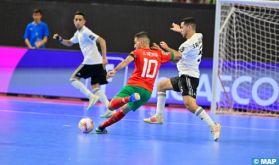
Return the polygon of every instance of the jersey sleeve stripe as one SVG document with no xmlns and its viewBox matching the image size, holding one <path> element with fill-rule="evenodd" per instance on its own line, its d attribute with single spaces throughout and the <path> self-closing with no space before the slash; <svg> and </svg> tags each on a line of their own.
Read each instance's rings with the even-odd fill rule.
<svg viewBox="0 0 279 165">
<path fill-rule="evenodd" d="M 175 58 L 174 57 L 174 52 L 171 52 L 171 59 L 173 62 Z"/>
<path fill-rule="evenodd" d="M 136 59 L 136 56 L 134 54 L 130 53 L 129 56 L 134 57 L 132 58 Z"/>
</svg>

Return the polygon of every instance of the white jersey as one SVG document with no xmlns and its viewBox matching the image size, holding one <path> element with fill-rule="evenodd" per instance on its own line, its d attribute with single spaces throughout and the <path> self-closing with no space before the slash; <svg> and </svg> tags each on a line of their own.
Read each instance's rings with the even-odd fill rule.
<svg viewBox="0 0 279 165">
<path fill-rule="evenodd" d="M 100 52 L 99 52 L 96 44 L 96 40 L 100 37 L 85 26 L 83 26 L 82 29 L 76 31 L 74 35 L 70 40 L 73 44 L 79 43 L 80 48 L 82 53 L 84 57 L 82 64 L 90 64 L 88 65 L 97 64 L 101 64 L 102 62 L 102 58 Z"/>
<path fill-rule="evenodd" d="M 180 45 L 179 50 L 179 51 L 182 55 L 182 57 L 177 64 L 177 67 L 179 72 L 179 76 L 183 75 L 187 75 L 192 77 L 199 78 L 200 74 L 199 69 L 199 65 L 201 61 L 202 54 L 202 50 L 203 46 L 202 45 L 202 41 L 203 35 L 200 33 L 195 33 L 193 36 Z"/>
</svg>

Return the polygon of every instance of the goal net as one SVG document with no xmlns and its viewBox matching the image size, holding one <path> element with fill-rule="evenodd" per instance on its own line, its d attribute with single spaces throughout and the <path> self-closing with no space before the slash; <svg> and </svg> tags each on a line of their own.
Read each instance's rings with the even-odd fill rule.
<svg viewBox="0 0 279 165">
<path fill-rule="evenodd" d="M 279 116 L 279 1 L 239 0 L 219 0 L 216 5 L 215 36 L 212 84 L 212 96 L 211 110 L 216 113 L 240 113 L 258 115 Z"/>
</svg>

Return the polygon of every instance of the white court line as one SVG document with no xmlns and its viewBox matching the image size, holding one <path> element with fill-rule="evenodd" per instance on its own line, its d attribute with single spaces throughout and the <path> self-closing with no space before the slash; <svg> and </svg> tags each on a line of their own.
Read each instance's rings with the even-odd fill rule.
<svg viewBox="0 0 279 165">
<path fill-rule="evenodd" d="M 11 110 L 0 110 L 0 112 L 16 113 L 21 113 L 25 114 L 38 115 L 53 116 L 57 116 L 72 117 L 83 117 L 83 115 L 73 115 L 61 114 L 47 113 L 32 112 L 17 111 Z"/>
<path fill-rule="evenodd" d="M 67 105 L 72 105 L 70 106 L 74 105 L 78 106 L 82 106 L 86 105 L 87 107 L 88 102 L 84 101 L 86 102 L 74 102 L 76 103 L 68 102 L 63 102 L 47 101 L 48 100 L 37 102 L 39 101 L 25 100 L 12 100 L 10 101 L 17 102 L 26 102 L 31 103 L 29 102 L 34 103 L 42 104 L 40 103 L 47 104 L 52 104 Z M 7 102 L 7 100 L 0 100 L 0 102 Z"/>
<path fill-rule="evenodd" d="M 0 110 L 0 112 L 9 113 L 19 113 L 35 115 L 55 116 L 73 117 L 77 117 L 81 118 L 85 116 L 81 115 L 76 115 L 58 114 L 47 113 L 31 112 L 15 111 L 13 110 Z M 262 131 L 279 132 L 279 130 L 273 129 L 255 128 L 244 127 L 226 126 L 222 125 L 222 128 L 229 128 L 236 129 L 249 130 Z M 206 127 L 205 125 L 197 124 L 186 123 L 172 122 L 167 122 L 166 124 L 183 125 L 193 125 L 197 126 Z M 140 122 L 144 122 L 141 120 L 127 119 L 123 118 L 125 119 L 121 119 L 125 121 Z M 95 117 L 91 117 L 92 119 L 97 118 Z"/>
</svg>

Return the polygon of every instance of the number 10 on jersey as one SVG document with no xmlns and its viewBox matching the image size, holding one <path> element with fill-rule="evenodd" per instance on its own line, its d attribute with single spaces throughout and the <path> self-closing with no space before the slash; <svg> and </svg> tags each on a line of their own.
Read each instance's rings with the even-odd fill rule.
<svg viewBox="0 0 279 165">
<path fill-rule="evenodd" d="M 154 78 L 156 74 L 158 65 L 158 61 L 156 60 L 152 60 L 152 59 L 150 60 L 146 58 L 144 58 L 144 64 L 142 72 L 141 77 L 152 78 Z M 153 70 L 150 69 L 153 68 Z"/>
</svg>

